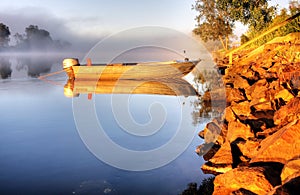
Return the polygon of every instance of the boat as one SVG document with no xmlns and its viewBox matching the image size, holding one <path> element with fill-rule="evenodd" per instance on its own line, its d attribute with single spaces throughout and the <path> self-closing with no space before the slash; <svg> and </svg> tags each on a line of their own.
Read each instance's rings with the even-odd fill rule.
<svg viewBox="0 0 300 195">
<path fill-rule="evenodd" d="M 190 83 L 180 78 L 175 78 L 171 79 L 151 80 L 100 80 L 95 81 L 91 80 L 73 79 L 68 79 L 68 80 L 64 87 L 64 96 L 72 98 L 77 97 L 81 94 L 85 94 L 89 95 L 94 94 L 142 94 L 157 95 L 180 96 L 193 96 L 197 95 L 197 92 Z"/>
<path fill-rule="evenodd" d="M 159 79 L 178 78 L 182 78 L 193 70 L 200 60 L 194 61 L 189 61 L 187 58 L 183 61 L 175 61 L 155 62 L 133 63 L 125 63 L 103 64 L 92 64 L 89 58 L 86 65 L 80 65 L 78 59 L 74 58 L 63 59 L 63 68 L 69 77 L 69 79 L 97 80 L 140 80 Z"/>
</svg>

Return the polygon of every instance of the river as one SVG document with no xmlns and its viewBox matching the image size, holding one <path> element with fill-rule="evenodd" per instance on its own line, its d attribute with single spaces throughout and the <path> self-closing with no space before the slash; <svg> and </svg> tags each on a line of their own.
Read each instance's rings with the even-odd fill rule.
<svg viewBox="0 0 300 195">
<path fill-rule="evenodd" d="M 0 125 L 0 194 L 180 194 L 190 182 L 200 183 L 204 176 L 200 168 L 204 161 L 195 152 L 196 147 L 203 141 L 197 136 L 198 131 L 203 128 L 205 124 L 194 124 L 192 114 L 195 108 L 192 103 L 196 97 L 192 96 L 181 96 L 138 94 L 92 94 L 92 98 L 86 94 L 82 94 L 78 97 L 68 98 L 64 95 L 64 87 L 68 77 L 63 73 L 49 77 L 48 81 L 37 79 L 38 76 L 61 70 L 61 58 L 49 59 L 38 57 L 31 58 L 2 57 L 0 68 L 1 75 L 0 84 L 0 110 L 1 114 Z M 183 136 L 178 140 L 178 135 Z M 108 143 L 114 143 L 115 147 Z"/>
</svg>

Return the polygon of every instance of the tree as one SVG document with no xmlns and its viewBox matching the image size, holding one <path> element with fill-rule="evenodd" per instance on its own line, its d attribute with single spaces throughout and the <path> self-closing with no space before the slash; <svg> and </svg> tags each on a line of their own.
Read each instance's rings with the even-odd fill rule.
<svg viewBox="0 0 300 195">
<path fill-rule="evenodd" d="M 268 0 L 196 0 L 194 8 L 199 14 L 196 18 L 198 24 L 196 28 L 194 29 L 194 33 L 200 36 L 204 41 L 228 38 L 228 36 L 232 34 L 232 30 L 236 21 L 240 21 L 244 24 L 259 30 L 264 28 L 271 22 L 275 12 L 275 7 L 268 7 Z"/>
<path fill-rule="evenodd" d="M 218 1 L 216 0 L 196 0 L 196 3 L 193 8 L 197 11 L 199 12 L 199 14 L 196 18 L 196 20 L 198 24 L 196 28 L 195 28 L 193 32 L 197 35 L 198 35 L 206 42 L 209 40 L 215 40 L 220 39 L 220 40 L 225 48 L 226 47 L 223 40 L 228 38 L 228 36 L 232 34 L 232 29 L 234 24 L 232 19 L 230 18 L 228 13 L 221 9 L 218 5 Z"/>
<path fill-rule="evenodd" d="M 25 40 L 26 47 L 28 47 L 31 49 L 45 49 L 53 46 L 53 41 L 51 37 L 49 32 L 43 29 L 39 29 L 38 26 L 34 25 L 29 25 L 25 30 L 25 35 L 26 39 Z"/>
<path fill-rule="evenodd" d="M 0 23 L 0 47 L 4 47 L 8 46 L 8 43 L 10 39 L 9 40 L 10 32 L 9 27 L 2 23 Z"/>
<path fill-rule="evenodd" d="M 17 45 L 22 44 L 24 42 L 25 38 L 25 36 L 21 34 L 17 33 L 12 37 L 14 37 L 16 44 Z"/>
</svg>

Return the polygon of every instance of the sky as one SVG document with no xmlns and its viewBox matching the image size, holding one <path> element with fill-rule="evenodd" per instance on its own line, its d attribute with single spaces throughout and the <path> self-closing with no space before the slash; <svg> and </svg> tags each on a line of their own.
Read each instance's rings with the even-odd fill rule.
<svg viewBox="0 0 300 195">
<path fill-rule="evenodd" d="M 47 0 L 43 1 L 35 0 L 0 0 L 0 21 L 7 25 L 13 33 L 18 32 L 24 32 L 24 29 L 30 24 L 35 24 L 42 28 L 49 30 L 54 37 L 65 37 L 66 34 L 81 35 L 92 37 L 102 37 L 114 33 L 136 27 L 147 26 L 159 26 L 166 27 L 186 32 L 190 32 L 195 26 L 195 12 L 191 10 L 193 0 L 115 0 L 87 0 L 83 1 L 79 0 L 66 1 L 56 0 Z"/>
<path fill-rule="evenodd" d="M 24 29 L 31 24 L 38 25 L 39 28 L 48 30 L 53 38 L 65 40 L 73 43 L 83 41 L 83 40 L 90 45 L 102 39 L 103 37 L 136 27 L 151 26 L 167 27 L 190 35 L 196 24 L 195 19 L 197 13 L 191 9 L 196 0 L 84 0 L 86 1 L 78 0 L 46 0 L 42 1 L 38 0 L 0 0 L 0 21 L 8 26 L 13 35 L 17 32 L 24 33 Z M 272 0 L 270 3 L 274 5 L 279 4 L 280 8 L 287 7 L 288 0 Z M 239 24 L 235 32 L 239 34 L 247 29 Z"/>
</svg>

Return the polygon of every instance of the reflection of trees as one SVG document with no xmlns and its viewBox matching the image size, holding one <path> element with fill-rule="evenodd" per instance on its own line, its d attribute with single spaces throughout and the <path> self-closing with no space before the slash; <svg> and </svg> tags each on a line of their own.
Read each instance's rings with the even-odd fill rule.
<svg viewBox="0 0 300 195">
<path fill-rule="evenodd" d="M 197 72 L 194 81 L 197 90 L 199 94 L 198 99 L 195 101 L 190 103 L 194 106 L 194 110 L 192 113 L 193 121 L 194 125 L 204 122 L 208 119 L 212 118 L 214 116 L 218 116 L 220 115 L 220 111 L 216 109 L 213 108 L 210 95 L 210 91 L 212 91 L 212 90 L 220 87 L 220 83 L 222 83 L 221 77 L 220 76 L 218 72 L 214 69 L 205 69 L 205 70 Z"/>
<path fill-rule="evenodd" d="M 26 57 L 18 58 L 18 63 L 19 63 L 18 67 L 19 71 L 20 69 L 24 69 L 24 67 L 27 67 L 27 71 L 28 76 L 35 78 L 39 77 L 41 74 L 45 73 L 49 73 L 51 70 L 52 65 L 57 61 L 55 58 L 46 57 L 42 56 L 34 56 L 30 57 Z"/>
<path fill-rule="evenodd" d="M 6 79 L 10 77 L 11 77 L 12 71 L 11 67 L 11 63 L 8 58 L 2 57 L 0 59 L 0 75 L 2 79 Z"/>
<path fill-rule="evenodd" d="M 214 187 L 214 182 L 213 184 L 215 177 L 213 176 L 208 178 L 203 179 L 199 187 L 197 189 L 197 183 L 189 183 L 187 187 L 181 194 L 182 195 L 211 195 L 213 193 Z"/>
</svg>

